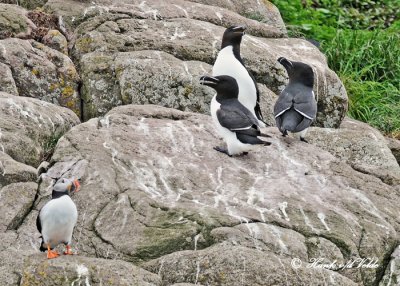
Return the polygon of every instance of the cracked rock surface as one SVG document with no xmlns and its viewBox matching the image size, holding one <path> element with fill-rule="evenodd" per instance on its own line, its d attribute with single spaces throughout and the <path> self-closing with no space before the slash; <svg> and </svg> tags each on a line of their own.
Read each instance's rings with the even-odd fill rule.
<svg viewBox="0 0 400 286">
<path fill-rule="evenodd" d="M 328 285 L 373 285 L 381 280 L 390 265 L 391 256 L 399 241 L 398 235 L 399 225 L 396 189 L 375 176 L 357 171 L 345 162 L 319 147 L 289 138 L 282 138 L 274 128 L 267 128 L 266 132 L 272 135 L 271 145 L 243 157 L 231 158 L 215 152 L 211 147 L 221 143 L 214 131 L 209 116 L 149 105 L 128 105 L 115 108 L 101 118 L 95 118 L 74 127 L 61 138 L 50 163 L 50 169 L 43 175 L 36 203 L 18 230 L 18 242 L 26 253 L 35 253 L 39 242 L 34 223 L 39 208 L 48 200 L 52 179 L 64 176 L 82 178 L 82 191 L 73 196 L 79 211 L 78 223 L 74 233 L 74 247 L 82 257 L 129 262 L 158 275 L 162 286 L 177 283 L 199 283 L 203 285 L 258 285 L 299 285 L 303 284 L 316 285 L 322 280 Z M 324 269 L 308 267 L 310 259 L 323 257 L 328 262 L 343 262 L 369 257 L 378 258 L 378 268 Z M 293 258 L 300 259 L 303 266 L 296 270 L 290 265 Z M 312 134 L 324 134 L 325 129 L 313 128 Z M 28 255 L 24 262 L 32 260 L 27 267 L 43 267 L 29 265 L 36 260 Z"/>
</svg>

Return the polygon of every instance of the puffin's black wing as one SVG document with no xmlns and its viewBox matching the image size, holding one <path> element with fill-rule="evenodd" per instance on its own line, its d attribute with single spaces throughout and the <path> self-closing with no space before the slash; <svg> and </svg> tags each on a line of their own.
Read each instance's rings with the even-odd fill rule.
<svg viewBox="0 0 400 286">
<path fill-rule="evenodd" d="M 252 113 L 243 106 L 236 100 L 234 101 L 226 102 L 219 107 L 221 108 L 217 110 L 217 117 L 220 124 L 224 127 L 232 131 L 241 131 L 246 130 L 258 125 L 257 119 L 253 115 Z"/>
<path fill-rule="evenodd" d="M 39 232 L 41 233 L 42 228 L 41 226 L 40 215 L 40 211 L 39 211 L 36 221 L 36 225 Z"/>
<path fill-rule="evenodd" d="M 283 90 L 279 97 L 274 106 L 274 114 L 275 118 L 282 115 L 285 111 L 290 109 L 293 106 L 294 94 L 291 93 L 286 91 L 287 90 Z"/>
<path fill-rule="evenodd" d="M 311 120 L 315 119 L 317 111 L 317 104 L 312 93 L 312 91 L 308 90 L 299 90 L 294 98 L 294 109 L 305 117 Z"/>
</svg>

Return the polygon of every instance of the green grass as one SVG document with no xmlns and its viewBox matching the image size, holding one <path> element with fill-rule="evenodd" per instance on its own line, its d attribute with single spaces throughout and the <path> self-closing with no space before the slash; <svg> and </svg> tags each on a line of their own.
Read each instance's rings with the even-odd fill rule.
<svg viewBox="0 0 400 286">
<path fill-rule="evenodd" d="M 292 0 L 288 1 L 278 0 L 271 0 L 279 8 L 288 29 L 289 36 L 315 39 L 321 43 L 321 50 L 326 54 L 330 68 L 336 72 L 344 83 L 350 100 L 348 116 L 366 122 L 379 129 L 385 134 L 400 139 L 400 19 L 400 1 L 389 0 L 385 1 L 359 0 L 354 1 L 336 0 Z"/>
<path fill-rule="evenodd" d="M 41 155 L 41 161 L 49 161 L 54 153 L 55 149 L 56 146 L 59 140 L 63 135 L 62 133 L 54 133 L 53 135 L 48 138 L 47 139 L 42 145 L 43 149 L 43 151 Z"/>
</svg>

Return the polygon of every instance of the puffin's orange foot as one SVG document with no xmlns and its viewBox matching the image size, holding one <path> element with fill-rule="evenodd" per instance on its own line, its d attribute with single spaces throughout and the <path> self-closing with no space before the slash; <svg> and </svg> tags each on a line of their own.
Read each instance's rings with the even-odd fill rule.
<svg viewBox="0 0 400 286">
<path fill-rule="evenodd" d="M 66 249 L 64 253 L 64 255 L 73 255 L 74 253 L 72 251 L 70 246 L 68 245 L 67 244 Z"/>
<path fill-rule="evenodd" d="M 59 253 L 55 251 L 51 250 L 47 252 L 47 257 L 48 259 L 57 258 L 59 255 Z"/>
</svg>

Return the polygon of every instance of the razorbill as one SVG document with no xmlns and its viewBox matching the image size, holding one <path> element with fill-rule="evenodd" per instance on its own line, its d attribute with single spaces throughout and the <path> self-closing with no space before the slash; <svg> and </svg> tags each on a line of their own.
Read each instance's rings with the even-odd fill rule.
<svg viewBox="0 0 400 286">
<path fill-rule="evenodd" d="M 274 114 L 277 126 L 284 136 L 286 136 L 288 131 L 300 134 L 300 140 L 307 142 L 304 138 L 308 128 L 315 119 L 317 111 L 317 105 L 313 91 L 314 75 L 312 68 L 307 64 L 300 62 L 293 62 L 281 56 L 277 61 L 284 66 L 289 76 L 289 83 L 281 93 L 274 107 Z"/>
<path fill-rule="evenodd" d="M 212 77 L 208 76 L 204 76 L 200 78 L 200 84 L 211 87 L 217 91 L 211 102 L 211 115 L 218 132 L 223 138 L 227 145 L 227 149 L 220 147 L 214 147 L 214 149 L 230 156 L 246 153 L 254 148 L 254 145 L 270 145 L 271 143 L 259 139 L 257 136 L 261 136 L 259 128 L 259 122 L 255 116 L 243 105 L 238 100 L 239 87 L 236 81 L 233 77 L 225 75 Z"/>
<path fill-rule="evenodd" d="M 51 250 L 61 243 L 66 245 L 65 255 L 72 255 L 71 247 L 70 246 L 73 230 L 76 223 L 78 214 L 76 206 L 69 195 L 80 190 L 80 184 L 78 180 L 72 180 L 63 178 L 53 186 L 52 199 L 43 206 L 37 217 L 36 223 L 38 231 L 41 233 L 42 241 L 39 250 L 43 252 L 47 250 L 47 259 L 55 258 L 59 256 L 58 252 Z"/>
<path fill-rule="evenodd" d="M 257 84 L 253 76 L 246 68 L 240 55 L 240 46 L 242 38 L 245 33 L 246 26 L 231 26 L 225 30 L 222 40 L 221 49 L 217 56 L 216 60 L 213 66 L 212 73 L 213 76 L 228 75 L 232 77 L 237 81 L 239 88 L 239 93 L 238 98 L 239 102 L 252 112 L 255 117 L 259 120 L 259 127 L 265 127 L 266 125 L 263 121 L 263 119 L 259 103 L 260 97 Z"/>
</svg>

